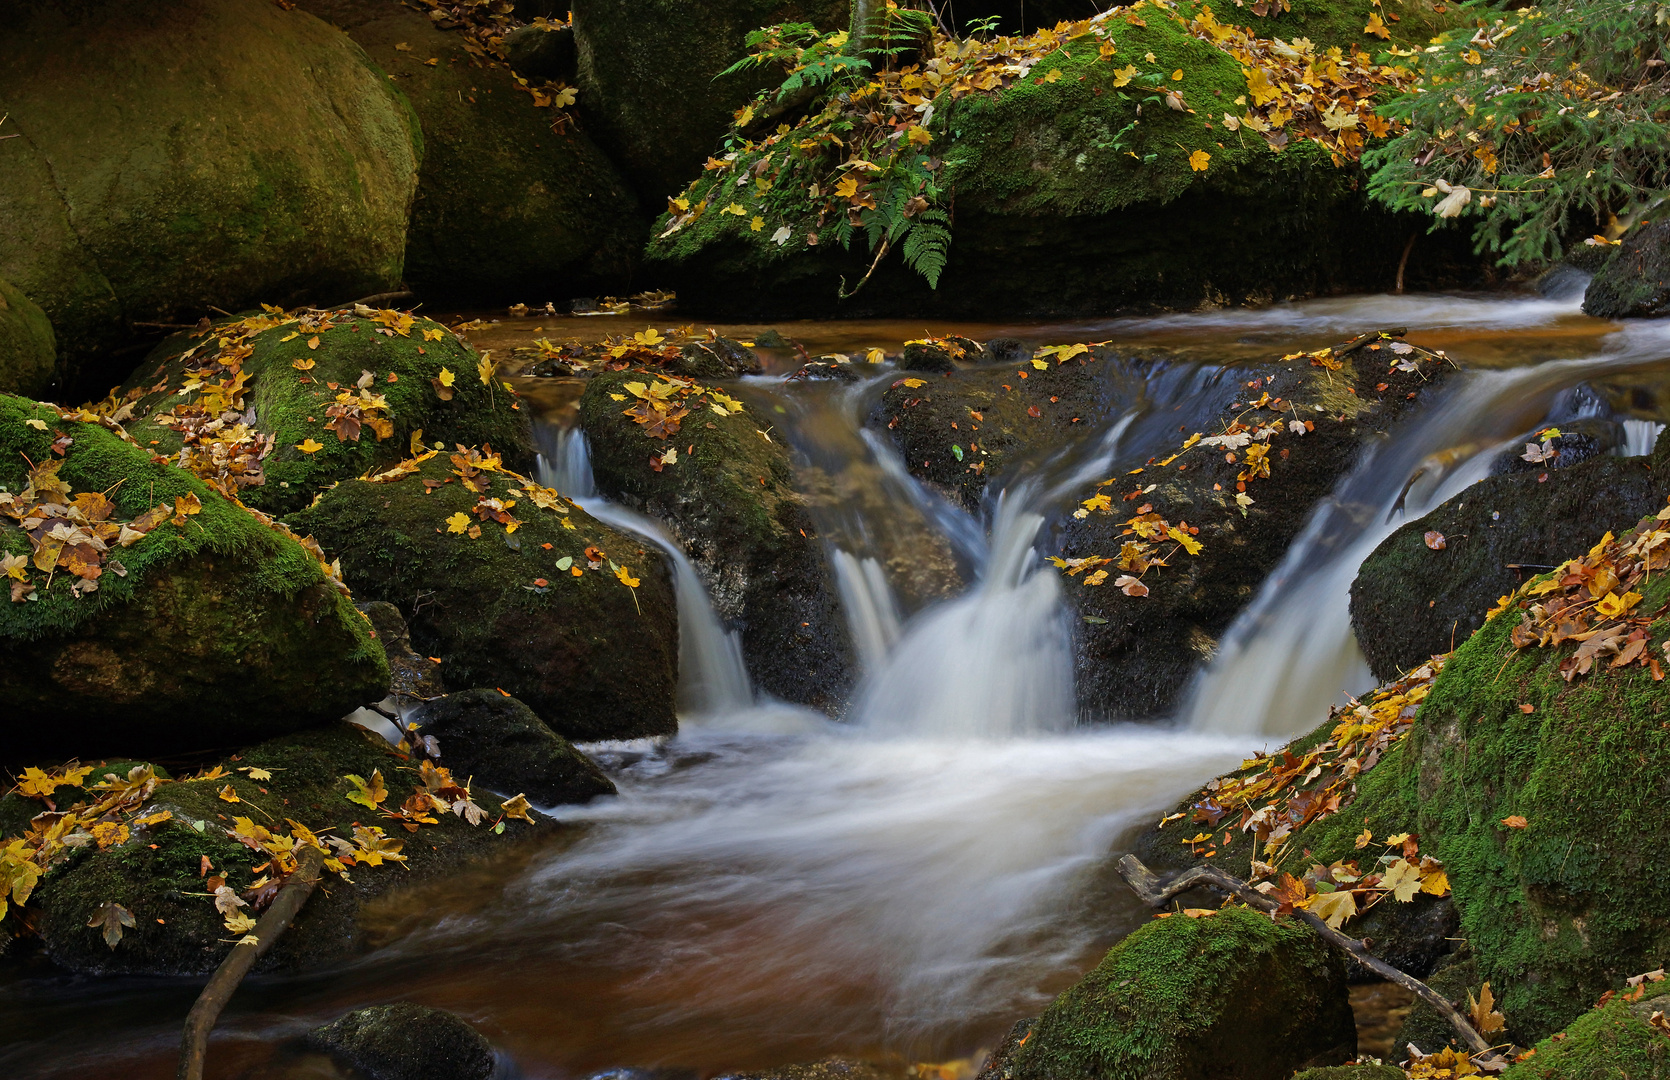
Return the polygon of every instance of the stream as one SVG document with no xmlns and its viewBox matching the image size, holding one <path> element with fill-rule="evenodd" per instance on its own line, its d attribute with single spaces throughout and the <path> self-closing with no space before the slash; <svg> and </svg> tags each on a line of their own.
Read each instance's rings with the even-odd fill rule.
<svg viewBox="0 0 1670 1080">
<path fill-rule="evenodd" d="M 863 677 L 838 721 L 755 694 L 734 632 L 715 615 L 700 574 L 657 523 L 597 496 L 569 395 L 529 388 L 542 413 L 543 478 L 598 518 L 659 545 L 674 561 L 681 633 L 680 735 L 586 747 L 617 780 L 620 797 L 552 811 L 571 827 L 542 846 L 377 907 L 366 921 L 374 948 L 323 973 L 249 979 L 220 1023 L 210 1064 L 214 1077 L 338 1076 L 317 1059 L 283 1049 L 284 1041 L 355 1006 L 406 999 L 460 1012 L 501 1048 L 504 1076 L 579 1078 L 626 1067 L 704 1076 L 839 1055 L 898 1064 L 959 1062 L 961 1075 L 1020 1017 L 1033 1015 L 1147 916 L 1111 869 L 1123 840 L 1200 782 L 1322 721 L 1329 705 L 1372 686 L 1345 613 L 1355 567 L 1391 530 L 1486 475 L 1492 458 L 1542 422 L 1611 415 L 1626 422 L 1628 452 L 1650 451 L 1670 359 L 1670 325 L 1605 323 L 1578 314 L 1581 288 L 1552 297 L 1366 296 L 1245 310 L 1040 325 L 778 324 L 813 355 L 892 348 L 927 331 L 1050 342 L 1093 340 L 1169 349 L 1165 361 L 1107 371 L 1108 393 L 1125 406 L 1118 421 L 992 482 L 985 506 L 972 515 L 917 482 L 864 420 L 895 372 L 880 365 L 856 383 L 785 381 L 794 353 L 766 350 L 772 367 L 734 390 L 795 449 Z M 1181 713 L 1169 724 L 1085 723 L 1073 691 L 1072 628 L 1050 555 L 1054 528 L 1089 484 L 1173 445 L 1179 418 L 1206 412 L 1225 363 L 1308 349 L 1380 327 L 1407 327 L 1410 341 L 1445 350 L 1464 368 L 1437 404 L 1390 432 L 1322 504 L 1191 687 Z M 168 1077 L 197 980 L 81 978 L 33 969 L 0 977 L 0 1072 L 11 1077 Z M 480 335 L 488 345 L 634 328 L 611 318 L 499 322 Z"/>
</svg>

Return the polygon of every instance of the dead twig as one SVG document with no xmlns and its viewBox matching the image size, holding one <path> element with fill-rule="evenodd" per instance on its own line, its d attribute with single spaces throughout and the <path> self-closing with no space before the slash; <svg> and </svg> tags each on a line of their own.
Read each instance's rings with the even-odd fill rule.
<svg viewBox="0 0 1670 1080">
<path fill-rule="evenodd" d="M 209 1036 L 222 1010 L 255 963 L 268 952 L 313 892 L 322 875 L 324 853 L 308 845 L 299 855 L 297 868 L 276 896 L 251 933 L 236 945 L 217 969 L 193 1006 L 186 1020 L 177 1075 L 178 1080 L 202 1080 Z"/>
<path fill-rule="evenodd" d="M 1324 920 L 1309 911 L 1297 909 L 1292 912 L 1309 925 L 1326 941 L 1347 953 L 1369 970 L 1413 992 L 1438 1012 L 1457 1033 L 1470 1052 L 1483 1064 L 1497 1058 L 1497 1054 L 1466 1018 L 1442 995 L 1424 983 L 1374 956 L 1362 942 L 1328 926 Z M 1119 860 L 1117 867 L 1124 880 L 1143 901 L 1153 907 L 1164 906 L 1172 897 L 1198 886 L 1208 886 L 1233 895 L 1249 905 L 1267 912 L 1275 912 L 1281 905 L 1246 882 L 1214 866 L 1194 867 L 1163 884 L 1135 855 L 1127 854 Z"/>
</svg>

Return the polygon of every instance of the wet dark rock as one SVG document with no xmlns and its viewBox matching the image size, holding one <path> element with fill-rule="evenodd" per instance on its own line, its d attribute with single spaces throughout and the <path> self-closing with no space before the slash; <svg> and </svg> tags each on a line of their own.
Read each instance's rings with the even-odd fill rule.
<svg viewBox="0 0 1670 1080">
<path fill-rule="evenodd" d="M 460 775 L 467 776 L 504 795 L 526 794 L 532 803 L 542 806 L 586 802 L 600 795 L 615 794 L 615 785 L 594 763 L 553 730 L 523 703 L 492 688 L 461 691 L 430 701 L 409 718 L 420 726 L 422 736 L 433 736 L 439 741 L 443 760 Z"/>
<path fill-rule="evenodd" d="M 956 369 L 951 353 L 946 349 L 936 344 L 924 342 L 912 342 L 905 346 L 899 366 L 900 370 L 936 373 L 950 372 Z"/>
<path fill-rule="evenodd" d="M 352 724 L 337 722 L 276 738 L 243 749 L 218 779 L 159 784 L 145 810 L 169 810 L 170 816 L 103 850 L 87 844 L 43 878 L 32 900 L 46 957 L 64 969 L 87 974 L 181 975 L 211 972 L 225 957 L 229 935 L 213 903 L 203 896 L 203 857 L 238 892 L 250 889 L 261 858 L 228 835 L 235 814 L 287 831 L 287 817 L 320 832 L 352 839 L 356 825 L 377 820 L 346 796 L 356 790 L 346 775 L 383 775 L 392 805 L 406 800 L 418 780 L 413 761 L 395 753 L 384 739 Z M 457 875 L 466 867 L 517 851 L 518 841 L 543 835 L 557 826 L 547 817 L 532 811 L 533 823 L 507 818 L 502 836 L 492 826 L 501 816 L 501 801 L 479 785 L 471 795 L 487 816 L 476 826 L 449 812 L 412 835 L 386 821 L 390 841 L 403 844 L 404 864 L 351 867 L 351 882 L 333 876 L 311 898 L 256 970 L 301 971 L 337 964 L 374 941 L 388 917 L 379 913 L 385 902 L 409 918 L 408 890 L 434 888 L 453 906 L 460 901 Z M 105 902 L 119 903 L 135 915 L 136 923 L 112 950 L 88 924 L 88 915 Z M 127 777 L 123 761 L 95 769 L 95 779 L 112 769 Z M 231 805 L 218 794 L 228 786 L 240 801 Z M 252 780 L 251 769 L 266 770 L 271 776 Z"/>
<path fill-rule="evenodd" d="M 1037 1021 L 1036 1017 L 1019 1020 L 1014 1024 L 983 1064 L 975 1080 L 1013 1080 L 1014 1055 L 1018 1047 L 1027 1040 Z"/>
<path fill-rule="evenodd" d="M 359 1009 L 310 1032 L 306 1040 L 375 1080 L 491 1080 L 496 1062 L 490 1043 L 468 1023 L 452 1013 L 407 1002 Z"/>
<path fill-rule="evenodd" d="M 1292 1080 L 1406 1080 L 1407 1074 L 1401 1069 L 1391 1065 L 1381 1064 L 1352 1064 L 1309 1069 L 1296 1074 Z"/>
<path fill-rule="evenodd" d="M 1232 421 L 1280 427 L 1270 438 L 1270 475 L 1247 483 L 1248 506 L 1236 503 L 1243 454 L 1200 445 L 1184 452 L 1185 433 L 1174 427 L 1145 436 L 1165 449 L 1133 476 L 1123 469 L 1073 496 L 1079 500 L 1106 493 L 1111 508 L 1062 519 L 1042 552 L 1067 558 L 1120 557 L 1131 519 L 1145 506 L 1174 526 L 1185 521 L 1203 550 L 1192 557 L 1180 551 L 1145 580 L 1148 596 L 1126 596 L 1111 584 L 1121 571 L 1110 565 L 1105 584 L 1086 586 L 1084 574 L 1064 579 L 1066 598 L 1074 610 L 1078 700 L 1093 717 L 1140 718 L 1172 713 L 1191 677 L 1304 525 L 1309 511 L 1353 464 L 1366 441 L 1430 398 L 1451 367 L 1420 351 L 1398 354 L 1365 340 L 1332 374 L 1299 360 L 1225 367 L 1189 414 L 1171 414 L 1190 432 L 1216 433 Z M 1167 354 L 1136 354 L 1100 347 L 1060 363 L 959 369 L 948 376 L 901 378 L 884 392 L 870 422 L 887 430 L 911 471 L 972 511 L 1024 465 L 1083 451 L 1084 440 L 1102 435 L 1132 401 L 1141 400 Z M 1386 358 L 1419 357 L 1419 371 L 1389 371 Z M 1250 406 L 1266 393 L 1274 400 L 1259 410 Z M 1177 461 L 1162 467 L 1156 461 L 1176 453 Z"/>
<path fill-rule="evenodd" d="M 1287 1080 L 1296 1069 L 1341 1064 L 1355 1057 L 1356 1033 L 1340 954 L 1298 921 L 1275 922 L 1262 913 L 1232 907 L 1202 918 L 1172 917 L 1147 923 L 1115 946 L 1092 972 L 1043 1010 L 1022 1042 L 1006 1043 L 981 1074 L 987 1080 L 1099 1080 L 1112 1076 L 1139 1076 L 1150 1080 Z"/>
<path fill-rule="evenodd" d="M 626 383 L 652 379 L 650 372 L 603 372 L 589 381 L 580 402 L 581 421 L 589 443 L 598 491 L 664 521 L 708 585 L 721 620 L 740 628 L 745 662 L 757 688 L 787 701 L 832 710 L 844 701 L 854 676 L 850 646 L 823 547 L 800 491 L 788 450 L 750 410 L 722 416 L 702 406 L 688 415 L 671 439 L 659 439 L 621 412 Z M 657 465 L 668 447 L 678 450 L 677 463 Z"/>
<path fill-rule="evenodd" d="M 1455 1045 L 1459 1049 L 1466 1049 L 1451 1024 L 1424 1000 L 1417 997 L 1393 1044 L 1391 1060 L 1405 1060 L 1410 1043 L 1429 1055 L 1449 1045 Z M 1477 992 L 1481 984 L 1476 964 L 1469 952 L 1461 951 L 1447 958 L 1444 964 L 1424 979 L 1430 987 L 1442 995 L 1465 1016 L 1468 1011 L 1468 993 Z"/>
<path fill-rule="evenodd" d="M 438 664 L 413 650 L 405 621 L 397 607 L 385 601 L 368 601 L 354 605 L 370 620 L 375 638 L 388 658 L 391 676 L 390 687 L 391 704 L 400 709 L 413 707 L 426 700 L 446 694 Z"/>
<path fill-rule="evenodd" d="M 894 1080 L 895 1074 L 873 1064 L 839 1058 L 832 1058 L 814 1063 L 781 1066 L 750 1072 L 723 1073 L 715 1080 Z"/>
<path fill-rule="evenodd" d="M 1030 360 L 1033 353 L 1033 348 L 1019 339 L 1009 338 L 995 338 L 985 342 L 980 362 L 998 365 L 1014 365 L 1023 364 Z"/>
<path fill-rule="evenodd" d="M 527 25 L 512 31 L 504 37 L 504 47 L 507 59 L 514 71 L 528 78 L 572 84 L 576 78 L 577 60 L 572 27 Z"/>
<path fill-rule="evenodd" d="M 1624 444 L 1623 426 L 1612 420 L 1581 420 L 1556 425 L 1562 434 L 1545 440 L 1536 440 L 1534 431 L 1514 447 L 1503 452 L 1491 466 L 1492 475 L 1528 472 L 1546 472 L 1552 469 L 1567 468 L 1610 452 Z M 1526 459 L 1528 453 L 1533 455 L 1534 460 Z M 1545 441 L 1549 449 L 1542 449 Z"/>
<path fill-rule="evenodd" d="M 1653 456 L 1633 458 L 1595 457 L 1568 468 L 1517 472 L 1487 478 L 1391 534 L 1365 559 L 1351 588 L 1351 617 L 1356 636 L 1375 675 L 1387 680 L 1468 638 L 1499 598 L 1529 579 L 1588 549 L 1606 530 L 1618 532 L 1660 509 L 1670 494 L 1670 442 L 1662 438 Z M 1442 550 L 1430 549 L 1424 537 L 1433 530 L 1445 537 Z"/>
<path fill-rule="evenodd" d="M 813 361 L 805 364 L 790 375 L 788 379 L 796 381 L 821 381 L 858 382 L 861 376 L 851 363 Z"/>
<path fill-rule="evenodd" d="M 680 351 L 679 359 L 668 366 L 673 373 L 697 379 L 718 379 L 733 378 L 748 374 L 759 374 L 762 370 L 761 362 L 753 350 L 733 340 L 721 337 L 711 341 L 698 341 L 684 346 Z"/>
<path fill-rule="evenodd" d="M 1651 317 L 1670 312 L 1670 222 L 1660 220 L 1632 231 L 1609 260 L 1597 270 L 1585 293 L 1583 307 L 1585 314 L 1602 318 Z"/>
<path fill-rule="evenodd" d="M 0 174 L 0 217 L 14 225 L 0 232 L 0 273 L 44 309 L 56 331 L 65 381 L 58 395 L 66 403 L 100 395 L 124 376 L 138 358 L 129 350 L 153 332 L 135 322 L 196 322 L 210 307 L 234 311 L 256 304 L 334 303 L 399 287 L 423 137 L 401 93 L 347 36 L 309 15 L 258 0 L 203 0 L 157 8 L 101 1 L 75 4 L 9 4 L 0 49 L 0 94 L 9 113 L 6 167 Z M 214 122 L 201 120 L 207 101 L 214 102 Z"/>
<path fill-rule="evenodd" d="M 500 470 L 479 473 L 480 495 L 463 484 L 451 455 L 440 453 L 391 483 L 351 479 L 324 493 L 315 505 L 289 516 L 292 527 L 314 536 L 341 564 L 345 576 L 360 598 L 383 600 L 399 607 L 421 656 L 440 658 L 440 675 L 449 686 L 501 688 L 524 702 L 562 736 L 579 741 L 667 734 L 676 730 L 677 617 L 669 570 L 661 553 L 634 536 L 612 529 L 561 499 L 544 509 L 534 501 L 544 490 L 515 474 Z M 479 498 L 513 502 L 514 533 L 506 524 L 475 514 Z M 610 567 L 610 559 L 638 583 L 629 588 Z M 475 526 L 477 535 L 451 529 Z"/>
</svg>

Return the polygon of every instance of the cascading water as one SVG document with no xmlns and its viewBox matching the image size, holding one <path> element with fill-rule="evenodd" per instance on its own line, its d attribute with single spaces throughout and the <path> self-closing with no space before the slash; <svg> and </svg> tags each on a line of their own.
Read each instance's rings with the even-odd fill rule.
<svg viewBox="0 0 1670 1080">
<path fill-rule="evenodd" d="M 902 620 L 896 597 L 878 560 L 873 557 L 858 557 L 840 548 L 833 548 L 831 552 L 832 569 L 851 638 L 863 671 L 876 671 L 885 661 L 901 634 Z"/>
</svg>

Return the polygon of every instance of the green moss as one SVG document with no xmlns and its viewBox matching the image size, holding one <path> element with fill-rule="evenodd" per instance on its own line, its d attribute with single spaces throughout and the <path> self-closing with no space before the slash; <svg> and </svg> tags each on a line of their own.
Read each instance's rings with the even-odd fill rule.
<svg viewBox="0 0 1670 1080">
<path fill-rule="evenodd" d="M 1443 13 L 1433 11 L 1433 5 L 1417 0 L 1385 0 L 1381 6 L 1366 0 L 1291 0 L 1287 12 L 1271 4 L 1272 11 L 1264 15 L 1255 14 L 1252 1 L 1237 4 L 1232 0 L 1212 0 L 1208 3 L 1185 0 L 1178 5 L 1179 12 L 1192 17 L 1201 7 L 1210 7 L 1221 22 L 1250 28 L 1260 36 L 1288 40 L 1305 37 L 1320 45 L 1348 47 L 1354 44 L 1374 55 L 1390 47 L 1425 46 L 1436 33 L 1462 24 L 1464 16 L 1457 6 Z M 1370 13 L 1381 13 L 1390 36 L 1386 40 L 1363 32 Z"/>
<path fill-rule="evenodd" d="M 624 415 L 625 383 L 654 378 L 642 372 L 611 372 L 592 377 L 580 401 L 581 420 L 589 442 L 598 488 L 665 521 L 708 583 L 721 617 L 741 625 L 744 655 L 757 686 L 785 700 L 832 709 L 842 702 L 852 678 L 850 646 L 815 529 L 799 492 L 788 451 L 752 409 L 722 417 L 700 402 L 670 441 L 659 440 Z M 656 471 L 650 462 L 671 446 L 679 452 L 679 462 Z"/>
<path fill-rule="evenodd" d="M 40 931 L 51 959 L 80 972 L 201 973 L 219 964 L 232 940 L 205 889 L 202 858 L 235 889 L 245 889 L 258 875 L 254 867 L 264 859 L 227 836 L 234 817 L 244 816 L 279 833 L 291 831 L 285 819 L 296 819 L 316 831 L 351 838 L 355 824 L 371 820 L 369 811 L 345 798 L 354 788 L 343 776 L 383 773 L 392 803 L 405 799 L 417 779 L 416 764 L 394 754 L 381 739 L 348 724 L 334 724 L 261 743 L 224 764 L 230 774 L 220 778 L 159 785 L 147 807 L 170 810 L 172 817 L 107 850 L 84 847 L 44 879 L 32 902 L 41 912 Z M 411 834 L 385 822 L 391 835 L 405 844 L 406 867 L 361 865 L 350 870 L 351 882 L 332 877 L 311 899 L 262 967 L 298 970 L 338 962 L 361 942 L 356 922 L 362 902 L 389 890 L 432 880 L 504 843 L 490 831 L 501 802 L 478 788 L 473 797 L 488 812 L 487 824 L 473 827 L 451 814 Z M 123 904 L 135 915 L 136 924 L 112 951 L 86 923 L 89 915 L 106 901 Z M 505 821 L 507 839 L 529 834 L 550 824 L 536 816 L 537 825 Z M 236 769 L 268 769 L 272 778 L 256 781 Z M 219 793 L 229 786 L 241 801 L 227 802 Z"/>
<path fill-rule="evenodd" d="M 1405 1080 L 1407 1074 L 1400 1069 L 1389 1065 L 1346 1065 L 1309 1069 L 1296 1074 L 1292 1080 Z"/>
<path fill-rule="evenodd" d="M 350 480 L 326 492 L 315 506 L 290 516 L 292 527 L 312 533 L 341 563 L 345 577 L 360 598 L 385 600 L 401 608 L 418 652 L 441 659 L 441 678 L 452 689 L 501 688 L 526 703 L 557 731 L 575 740 L 639 737 L 675 731 L 674 702 L 677 656 L 677 620 L 669 573 L 660 554 L 641 540 L 605 526 L 576 507 L 559 514 L 511 493 L 521 482 L 502 473 L 488 473 L 487 498 L 517 500 L 512 512 L 523 524 L 513 531 L 471 515 L 478 498 L 454 474 L 449 454 L 430 458 L 416 473 L 389 484 Z M 609 569 L 587 570 L 586 548 L 595 546 L 641 581 L 634 594 Z M 477 538 L 449 531 L 448 519 L 459 513 L 481 528 Z M 556 563 L 563 558 L 584 571 L 579 577 Z"/>
<path fill-rule="evenodd" d="M 215 746 L 340 715 L 387 690 L 387 663 L 360 616 L 308 552 L 183 471 L 163 464 L 98 425 L 61 421 L 55 408 L 0 394 L 0 487 L 18 494 L 27 484 L 28 461 L 49 461 L 60 432 L 72 439 L 58 474 L 73 493 L 104 492 L 114 501 L 116 520 L 131 520 L 160 503 L 195 496 L 202 507 L 181 526 L 165 521 L 131 546 L 113 552 L 126 574 L 107 568 L 96 592 L 78 598 L 70 592 L 71 575 L 59 573 L 49 582 L 35 570 L 37 601 L 0 603 L 0 687 L 13 707 L 12 750 L 95 754 L 186 746 L 206 737 Z M 0 519 L 0 551 L 29 554 L 29 539 L 8 519 Z M 84 710 L 83 724 L 67 727 L 56 722 Z"/>
<path fill-rule="evenodd" d="M 1340 1063 L 1354 1056 L 1355 1034 L 1340 957 L 1303 924 L 1233 907 L 1198 920 L 1176 915 L 1146 925 L 1115 946 L 1086 978 L 1060 996 L 1040 1015 L 1025 1043 L 1012 1051 L 1009 1073 L 1017 1080 L 1168 1080 L 1218 1074 L 1211 1066 L 1232 1060 L 1245 1070 L 1236 1075 L 1283 1080 L 1297 1067 Z"/>
<path fill-rule="evenodd" d="M 1418 806 L 1423 845 L 1444 861 L 1481 978 L 1490 980 L 1513 1033 L 1522 1043 L 1558 1030 L 1629 975 L 1656 967 L 1670 950 L 1670 885 L 1656 869 L 1670 835 L 1662 794 L 1670 788 L 1670 724 L 1663 690 L 1643 668 L 1596 672 L 1565 683 L 1556 668 L 1572 648 L 1514 650 L 1508 637 L 1516 618 L 1508 614 L 1491 620 L 1458 649 L 1427 698 L 1411 735 L 1411 753 L 1419 762 L 1406 778 L 1406 796 Z M 1670 595 L 1670 582 L 1656 577 L 1643 586 L 1642 610 L 1657 610 Z M 1500 823 L 1511 814 L 1527 818 L 1527 828 L 1511 830 Z M 1649 651 L 1656 649 L 1667 628 L 1655 623 Z"/>
<path fill-rule="evenodd" d="M 1656 996 L 1632 1003 L 1621 996 L 1604 1007 L 1584 1013 L 1561 1034 L 1537 1043 L 1534 1056 L 1503 1073 L 1503 1080 L 1663 1080 L 1670 1075 L 1670 1038 L 1647 1022 L 1653 1012 L 1670 1012 L 1670 997 Z"/>
<path fill-rule="evenodd" d="M 407 336 L 383 334 L 381 325 L 369 319 L 354 318 L 335 322 L 332 329 L 314 335 L 292 321 L 254 336 L 241 370 L 253 377 L 247 403 L 254 408 L 256 429 L 274 437 L 274 450 L 264 462 L 265 484 L 243 490 L 244 502 L 278 515 L 306 505 L 324 487 L 410 456 L 410 434 L 421 429 L 428 444 L 490 446 L 515 467 L 527 467 L 533 459 L 525 414 L 499 380 L 484 384 L 477 373 L 480 357 L 469 344 L 432 319 L 417 319 Z M 213 353 L 214 337 L 184 333 L 161 344 L 119 390 L 119 396 L 143 391 L 128 429 L 138 441 L 167 456 L 179 452 L 181 436 L 152 419 L 183 401 L 178 395 L 189 362 L 180 357 L 198 345 L 197 359 Z M 362 428 L 358 441 L 343 441 L 325 426 L 331 419 L 325 412 L 339 393 L 330 384 L 351 391 L 366 370 L 376 375 L 370 390 L 386 397 L 393 435 L 380 441 L 369 427 Z M 442 400 L 433 382 L 445 368 L 455 376 L 452 400 Z M 305 373 L 292 367 L 293 360 L 316 364 Z M 323 447 L 311 453 L 299 448 L 309 440 Z M 309 349 L 307 342 L 317 336 L 318 349 Z"/>
</svg>

